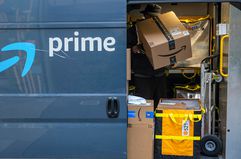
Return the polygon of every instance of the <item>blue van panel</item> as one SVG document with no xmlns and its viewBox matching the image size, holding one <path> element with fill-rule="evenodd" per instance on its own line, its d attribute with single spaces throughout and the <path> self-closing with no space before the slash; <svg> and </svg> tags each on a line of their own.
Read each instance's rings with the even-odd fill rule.
<svg viewBox="0 0 241 159">
<path fill-rule="evenodd" d="M 73 122 L 106 122 L 110 121 L 121 122 L 125 120 L 127 115 L 125 107 L 126 101 L 125 94 L 63 94 L 53 95 L 49 94 L 43 95 L 32 95 L 25 96 L 17 95 L 19 96 L 12 95 L 0 96 L 0 120 L 6 122 L 42 122 L 40 121 L 49 122 L 66 122 L 64 121 Z M 107 98 L 112 96 L 117 97 L 121 104 L 121 108 L 119 118 L 110 120 L 107 118 L 106 109 Z"/>
<path fill-rule="evenodd" d="M 7 158 L 16 158 L 20 156 L 23 158 L 60 158 L 103 159 L 121 159 L 126 158 L 126 153 L 123 151 L 126 147 L 126 143 L 123 134 L 125 134 L 126 125 L 124 124 L 113 122 L 112 123 L 108 122 L 104 123 L 102 122 L 70 123 L 26 123 L 0 123 L 0 157 Z"/>
<path fill-rule="evenodd" d="M 126 159 L 126 139 L 127 117 L 126 84 L 126 0 L 120 0 L 22 0 L 6 0 L 0 2 L 0 121 L 0 157 L 7 158 L 65 158 L 98 159 Z M 108 97 L 115 97 L 119 100 L 120 106 L 119 117 L 114 119 L 108 118 L 106 111 Z M 81 38 L 91 38 L 94 47 L 91 47 L 91 41 L 87 41 L 82 47 Z M 26 75 L 22 75 L 27 64 L 31 68 Z M 79 47 L 74 42 L 75 37 L 80 40 Z M 23 44 L 31 44 L 33 48 L 25 48 Z M 35 60 L 31 65 L 30 56 Z M 69 43 L 64 41 L 73 38 Z M 106 49 L 105 45 L 114 50 Z M 34 49 L 35 55 L 31 53 Z M 115 42 L 112 46 L 113 38 Z"/>
<path fill-rule="evenodd" d="M 20 0 L 22 1 L 16 0 L 6 0 L 0 2 L 0 8 L 1 14 L 0 22 L 3 23 L 44 23 L 51 22 L 49 23 L 58 22 L 88 22 L 86 23 L 93 22 L 112 22 L 110 23 L 117 22 L 126 21 L 126 14 L 125 10 L 126 6 L 126 2 L 122 0 L 61 0 Z"/>
<path fill-rule="evenodd" d="M 71 95 L 65 96 L 49 96 L 43 97 L 39 96 L 35 97 L 29 96 L 23 97 L 17 96 L 0 97 L 0 152 L 0 158 L 16 158 L 20 157 L 25 158 L 79 158 L 104 159 L 108 158 L 115 159 L 126 159 L 126 129 L 127 125 L 126 114 L 126 99 L 124 95 L 106 94 L 106 96 L 101 95 L 85 94 L 86 96 Z M 121 106 L 119 118 L 115 119 L 108 119 L 106 113 L 106 99 L 110 96 L 115 96 L 120 100 Z"/>
</svg>

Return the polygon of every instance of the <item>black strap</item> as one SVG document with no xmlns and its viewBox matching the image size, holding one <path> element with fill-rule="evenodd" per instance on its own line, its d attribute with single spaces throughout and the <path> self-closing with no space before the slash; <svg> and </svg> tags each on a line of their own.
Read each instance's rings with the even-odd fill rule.
<svg viewBox="0 0 241 159">
<path fill-rule="evenodd" d="M 175 48 L 175 41 L 173 37 L 162 22 L 161 21 L 158 16 L 156 16 L 152 17 L 152 18 L 158 27 L 164 35 L 168 41 L 169 49 L 170 50 L 176 49 Z"/>
</svg>

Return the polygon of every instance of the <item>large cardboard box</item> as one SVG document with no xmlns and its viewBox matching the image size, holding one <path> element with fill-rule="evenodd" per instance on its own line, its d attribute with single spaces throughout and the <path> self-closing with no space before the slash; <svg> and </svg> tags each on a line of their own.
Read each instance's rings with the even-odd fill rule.
<svg viewBox="0 0 241 159">
<path fill-rule="evenodd" d="M 148 101 L 148 105 L 144 104 L 140 105 L 134 105 L 132 104 L 128 105 L 128 121 L 127 140 L 127 146 L 128 148 L 127 153 L 128 159 L 153 159 L 154 155 L 154 102 L 152 101 Z"/>
<path fill-rule="evenodd" d="M 190 36 L 188 31 L 178 19 L 174 12 L 167 12 L 167 13 L 156 16 L 137 23 L 137 29 L 140 41 L 142 42 L 147 56 L 153 66 L 154 69 L 158 69 L 168 65 L 172 65 L 178 62 L 178 61 L 182 61 L 191 57 L 192 57 L 192 53 L 191 46 Z"/>
</svg>

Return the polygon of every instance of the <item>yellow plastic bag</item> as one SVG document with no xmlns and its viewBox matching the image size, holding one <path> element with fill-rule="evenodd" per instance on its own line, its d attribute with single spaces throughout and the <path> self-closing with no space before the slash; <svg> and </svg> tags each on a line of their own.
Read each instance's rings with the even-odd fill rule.
<svg viewBox="0 0 241 159">
<path fill-rule="evenodd" d="M 194 112 L 191 110 L 163 110 L 163 114 L 169 114 L 169 117 L 166 117 L 162 118 L 162 154 L 165 155 L 187 156 L 193 156 L 194 143 L 194 120 L 193 116 Z M 190 117 L 191 115 L 191 119 L 190 121 Z"/>
</svg>

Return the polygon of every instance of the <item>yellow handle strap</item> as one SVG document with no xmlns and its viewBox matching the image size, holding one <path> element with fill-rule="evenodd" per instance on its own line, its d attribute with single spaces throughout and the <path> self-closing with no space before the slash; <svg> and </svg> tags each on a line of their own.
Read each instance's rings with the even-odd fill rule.
<svg viewBox="0 0 241 159">
<path fill-rule="evenodd" d="M 156 112 L 155 117 L 159 118 L 162 117 L 170 117 L 170 115 L 169 114 L 161 113 L 157 113 Z M 187 116 L 189 116 L 189 114 L 173 114 L 171 115 L 175 118 L 183 118 Z M 193 115 L 194 118 L 198 118 L 203 115 L 200 114 L 190 114 Z"/>
<path fill-rule="evenodd" d="M 185 18 L 184 20 L 184 18 L 180 18 L 180 21 L 186 23 L 196 23 L 197 22 L 206 20 L 210 18 L 210 16 L 208 15 L 205 17 L 204 17 L 197 19 L 192 19 L 188 18 L 190 19 Z"/>
<path fill-rule="evenodd" d="M 202 120 L 202 115 L 200 114 L 169 114 L 161 113 L 157 113 L 156 112 L 155 117 L 159 118 L 163 117 L 161 118 L 166 117 L 170 117 L 173 122 L 177 124 L 178 124 L 178 123 L 175 118 L 186 118 L 184 119 L 184 123 L 188 120 L 188 116 L 189 118 L 192 122 L 198 122 Z M 201 110 L 204 111 L 205 113 L 205 110 Z M 180 123 L 179 125 L 181 125 Z M 196 119 L 198 120 L 195 120 Z"/>
<path fill-rule="evenodd" d="M 164 140 L 188 140 L 197 141 L 201 140 L 201 137 L 197 136 L 171 136 L 159 135 L 155 135 L 155 139 Z"/>
<path fill-rule="evenodd" d="M 187 76 L 184 72 L 184 70 L 182 70 L 182 75 L 186 78 L 191 80 L 191 79 L 195 78 L 197 74 L 196 70 L 195 69 L 193 75 L 189 77 L 190 76 Z"/>
<path fill-rule="evenodd" d="M 202 114 L 205 114 L 206 112 L 205 108 L 203 107 L 201 107 L 201 110 Z"/>
<path fill-rule="evenodd" d="M 223 70 L 223 54 L 224 44 L 224 40 L 227 38 L 229 38 L 229 35 L 225 35 L 221 37 L 220 44 L 220 67 L 219 71 L 220 69 L 220 74 L 224 77 L 228 77 L 228 74 L 224 73 Z"/>
<path fill-rule="evenodd" d="M 170 114 L 167 113 L 156 113 L 155 116 L 158 117 L 170 117 Z M 187 114 L 171 114 L 174 118 L 182 118 L 186 117 Z"/>
<path fill-rule="evenodd" d="M 159 118 L 164 117 L 169 117 L 169 115 L 167 114 L 161 113 L 157 113 L 156 112 L 155 117 Z"/>
<path fill-rule="evenodd" d="M 174 114 L 169 114 L 170 117 L 173 122 L 178 125 L 183 125 L 188 119 L 188 114 L 175 114 L 180 116 L 183 115 L 184 115 L 184 121 L 183 119 L 181 124 L 176 121 L 175 116 Z M 183 117 L 178 117 L 181 118 Z"/>
<path fill-rule="evenodd" d="M 194 87 L 193 88 L 187 85 L 185 86 L 175 86 L 175 88 L 179 89 L 177 88 L 182 89 L 183 89 L 191 91 L 195 91 L 200 89 L 201 87 L 198 85 L 197 85 Z"/>
</svg>

